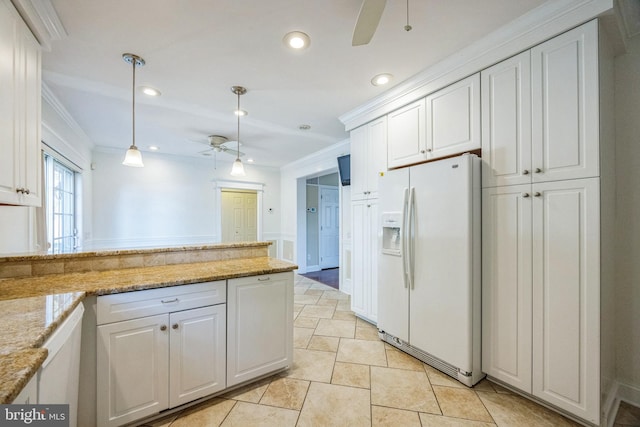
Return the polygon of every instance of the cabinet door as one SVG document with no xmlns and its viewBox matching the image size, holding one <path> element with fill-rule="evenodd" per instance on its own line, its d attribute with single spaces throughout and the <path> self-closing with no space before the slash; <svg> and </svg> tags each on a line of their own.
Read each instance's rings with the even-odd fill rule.
<svg viewBox="0 0 640 427">
<path fill-rule="evenodd" d="M 170 374 L 169 407 L 175 407 L 221 390 L 225 388 L 226 368 L 226 304 L 221 304 L 202 308 L 170 313 Z"/>
<path fill-rule="evenodd" d="M 41 82 L 40 47 L 28 28 L 10 2 L 2 1 L 0 5 L 0 148 L 2 154 L 0 161 L 0 203 L 33 206 L 41 206 L 40 192 L 41 156 L 40 139 L 40 90 Z"/>
<path fill-rule="evenodd" d="M 483 189 L 482 216 L 482 263 L 483 288 L 482 297 L 482 370 L 493 377 L 526 392 L 531 392 L 532 290 L 531 242 L 532 222 L 531 184 L 505 187 Z"/>
<path fill-rule="evenodd" d="M 531 49 L 532 77 L 532 154 L 533 182 L 542 182 L 599 176 L 599 107 L 597 33 L 596 20 L 563 34 Z"/>
<path fill-rule="evenodd" d="M 366 288 L 368 279 L 367 270 L 371 266 L 365 262 L 368 258 L 368 249 L 367 242 L 368 238 L 367 215 L 370 203 L 367 200 L 353 201 L 351 209 L 352 215 L 351 228 L 352 226 L 352 244 L 353 248 L 352 255 L 352 282 L 351 309 L 355 314 L 367 317 L 367 307 Z"/>
<path fill-rule="evenodd" d="M 600 352 L 599 331 L 600 324 L 599 217 L 599 183 L 597 178 L 539 184 L 534 184 L 533 211 L 533 373 L 533 395 L 595 424 L 599 423 L 599 356 Z"/>
<path fill-rule="evenodd" d="M 0 2 L 0 151 L 3 155 L 0 155 L 0 203 L 8 203 L 15 204 L 18 200 L 18 193 L 16 193 L 17 183 L 17 173 L 15 169 L 15 163 L 18 156 L 18 145 L 14 133 L 14 123 L 16 115 L 15 106 L 15 73 L 14 69 L 16 45 L 16 19 L 11 10 L 10 2 Z"/>
<path fill-rule="evenodd" d="M 366 124 L 358 128 L 354 129 L 350 132 L 350 149 L 351 183 L 351 196 L 353 200 L 360 200 L 366 198 L 368 171 L 369 166 L 367 158 L 368 127 Z"/>
<path fill-rule="evenodd" d="M 368 201 L 368 216 L 366 224 L 369 235 L 367 246 L 368 250 L 367 258 L 365 261 L 365 266 L 368 270 L 369 278 L 365 283 L 367 287 L 367 301 L 368 313 L 367 318 L 374 323 L 377 322 L 378 304 L 378 275 L 377 264 L 379 253 L 379 243 L 378 234 L 381 233 L 378 204 L 378 199 Z"/>
<path fill-rule="evenodd" d="M 482 183 L 483 187 L 490 187 L 506 185 L 526 184 L 531 182 L 531 95 L 530 72 L 530 52 L 527 51 L 497 64 L 481 72 L 482 98 L 482 148 L 483 172 Z"/>
<path fill-rule="evenodd" d="M 378 182 L 380 173 L 387 170 L 387 117 L 382 117 L 372 122 L 367 125 L 369 129 L 368 136 L 368 142 L 367 147 L 368 151 L 367 156 L 368 160 L 365 166 L 367 169 L 367 184 L 368 198 L 378 198 Z"/>
<path fill-rule="evenodd" d="M 228 316 L 227 366 L 227 386 L 232 386 L 290 366 L 293 362 L 293 273 L 275 274 L 228 280 L 228 298 L 227 302 Z"/>
<path fill-rule="evenodd" d="M 41 206 L 41 172 L 42 166 L 40 133 L 41 111 L 41 59 L 40 47 L 31 32 L 24 26 L 21 33 L 20 47 L 21 57 L 21 82 L 20 86 L 21 111 L 19 124 L 20 134 L 20 150 L 17 165 L 21 179 L 20 186 L 26 190 L 20 195 L 20 205 Z"/>
<path fill-rule="evenodd" d="M 169 331 L 168 326 L 169 315 L 164 314 L 149 317 L 97 326 L 97 416 L 98 426 L 118 426 L 159 412 L 168 408 Z"/>
<path fill-rule="evenodd" d="M 37 380 L 38 376 L 36 373 L 29 381 L 18 395 L 11 403 L 14 404 L 27 405 L 31 405 L 38 404 L 38 382 Z"/>
<path fill-rule="evenodd" d="M 426 97 L 426 149 L 428 158 L 433 159 L 470 151 L 481 148 L 480 123 L 480 77 L 478 73 L 451 85 Z"/>
<path fill-rule="evenodd" d="M 421 162 L 427 159 L 427 151 L 425 136 L 425 100 L 422 99 L 388 114 L 387 165 L 389 169 Z"/>
</svg>

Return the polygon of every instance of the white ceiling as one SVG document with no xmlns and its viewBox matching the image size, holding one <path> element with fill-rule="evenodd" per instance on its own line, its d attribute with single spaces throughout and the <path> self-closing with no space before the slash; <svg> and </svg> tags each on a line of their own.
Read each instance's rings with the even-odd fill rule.
<svg viewBox="0 0 640 427">
<path fill-rule="evenodd" d="M 148 63 L 137 71 L 137 85 L 149 84 L 161 90 L 162 96 L 155 99 L 138 94 L 136 113 L 136 143 L 144 153 L 150 145 L 158 145 L 161 153 L 195 156 L 206 148 L 207 135 L 218 134 L 236 140 L 235 96 L 230 89 L 233 85 L 244 85 L 248 91 L 241 99 L 241 107 L 250 113 L 241 120 L 241 149 L 259 165 L 280 166 L 347 138 L 339 116 L 388 89 L 371 86 L 370 79 L 378 73 L 392 73 L 395 77 L 390 86 L 401 82 L 541 4 L 543 0 L 409 0 L 411 32 L 405 32 L 406 0 L 389 0 L 377 31 L 369 45 L 352 48 L 350 39 L 362 0 L 54 0 L 53 5 L 67 33 L 67 37 L 53 42 L 51 52 L 43 52 L 43 80 L 97 147 L 114 147 L 124 152 L 131 142 L 131 67 L 120 58 L 124 52 L 141 55 Z M 291 30 L 305 31 L 311 38 L 311 47 L 303 52 L 292 52 L 283 46 L 282 37 Z M 301 124 L 310 124 L 311 130 L 299 130 Z M 217 157 L 232 161 L 232 157 L 224 154 Z"/>
</svg>

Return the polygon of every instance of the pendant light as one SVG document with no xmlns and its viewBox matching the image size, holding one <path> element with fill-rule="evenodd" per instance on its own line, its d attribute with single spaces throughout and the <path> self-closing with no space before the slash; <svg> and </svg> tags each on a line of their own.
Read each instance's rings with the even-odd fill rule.
<svg viewBox="0 0 640 427">
<path fill-rule="evenodd" d="M 133 72 L 132 95 L 132 144 L 127 151 L 124 160 L 122 164 L 126 166 L 137 167 L 144 167 L 142 159 L 141 153 L 136 146 L 135 141 L 135 71 L 137 66 L 141 67 L 145 65 L 144 59 L 136 55 L 130 53 L 126 53 L 122 55 L 124 61 L 132 65 Z"/>
<path fill-rule="evenodd" d="M 240 96 L 246 93 L 246 88 L 239 86 L 232 86 L 231 91 L 237 95 L 237 108 L 236 112 L 237 118 L 237 157 L 233 164 L 232 169 L 230 174 L 233 176 L 245 176 L 244 167 L 240 159 L 240 154 L 239 150 L 240 142 L 240 103 Z"/>
</svg>

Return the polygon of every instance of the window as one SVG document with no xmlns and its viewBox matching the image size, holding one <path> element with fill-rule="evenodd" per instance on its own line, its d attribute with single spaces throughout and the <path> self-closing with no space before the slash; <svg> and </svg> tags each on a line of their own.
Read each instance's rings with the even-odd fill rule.
<svg viewBox="0 0 640 427">
<path fill-rule="evenodd" d="M 73 252 L 77 245 L 76 211 L 75 200 L 75 190 L 76 172 L 63 164 L 49 154 L 44 153 L 46 222 L 47 226 L 47 241 L 51 243 L 49 253 L 55 254 Z"/>
</svg>

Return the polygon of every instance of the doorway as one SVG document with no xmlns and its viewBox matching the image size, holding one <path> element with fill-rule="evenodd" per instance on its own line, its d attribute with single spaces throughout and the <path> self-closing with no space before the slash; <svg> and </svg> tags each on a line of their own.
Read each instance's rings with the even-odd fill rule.
<svg viewBox="0 0 640 427">
<path fill-rule="evenodd" d="M 306 179 L 306 272 L 310 272 L 339 267 L 339 242 L 340 238 L 339 223 L 340 210 L 339 203 L 339 182 L 337 172 L 326 175 Z"/>
<path fill-rule="evenodd" d="M 222 243 L 235 242 L 258 241 L 257 224 L 257 195 L 255 191 L 241 190 L 233 190 L 223 189 L 221 193 L 221 239 Z"/>
<path fill-rule="evenodd" d="M 251 223 L 255 225 L 255 241 L 261 241 L 263 238 L 263 213 L 263 202 L 264 184 L 256 183 L 233 181 L 213 181 L 215 196 L 215 215 L 213 219 L 216 233 L 216 242 L 233 242 L 235 238 L 235 232 L 233 237 L 227 237 L 227 233 L 224 238 L 232 240 L 223 240 L 223 229 L 227 232 L 234 229 L 233 225 L 227 227 L 227 223 L 223 216 L 223 193 L 228 192 L 250 193 L 256 195 L 255 207 L 255 219 L 251 219 Z M 278 256 L 271 252 L 275 245 L 269 246 L 269 256 Z M 249 217 L 253 216 L 254 214 L 250 212 Z M 223 221 L 225 221 L 225 225 L 223 226 Z M 233 224 L 233 220 L 229 223 Z"/>
</svg>

